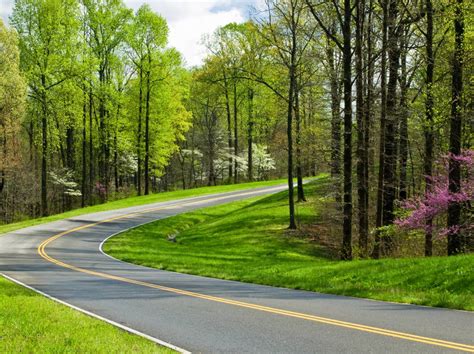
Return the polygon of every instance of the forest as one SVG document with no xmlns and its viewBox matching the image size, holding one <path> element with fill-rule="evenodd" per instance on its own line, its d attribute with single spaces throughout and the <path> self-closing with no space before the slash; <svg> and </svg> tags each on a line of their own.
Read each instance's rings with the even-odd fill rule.
<svg viewBox="0 0 474 354">
<path fill-rule="evenodd" d="M 295 207 L 306 199 L 304 179 L 327 173 L 332 181 L 325 204 L 335 217 L 332 221 L 341 259 L 390 257 L 403 241 L 414 239 L 426 255 L 452 255 L 473 251 L 474 152 L 473 148 L 474 104 L 474 2 L 459 0 L 266 0 L 262 6 L 250 9 L 251 16 L 245 23 L 229 23 L 201 40 L 208 50 L 201 66 L 188 67 L 179 52 L 168 44 L 169 29 L 166 20 L 145 4 L 135 11 L 119 0 L 16 0 L 8 24 L 0 21 L 0 220 L 4 224 L 45 216 L 123 198 L 179 189 L 282 178 L 288 181 L 288 229 L 299 228 Z"/>
</svg>

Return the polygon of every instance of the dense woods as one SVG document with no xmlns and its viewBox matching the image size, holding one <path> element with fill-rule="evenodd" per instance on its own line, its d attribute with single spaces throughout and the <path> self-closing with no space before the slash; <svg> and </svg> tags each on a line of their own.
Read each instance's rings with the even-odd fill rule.
<svg viewBox="0 0 474 354">
<path fill-rule="evenodd" d="M 266 0 L 264 7 L 252 9 L 248 22 L 228 24 L 203 40 L 208 53 L 201 67 L 187 68 L 179 52 L 169 46 L 167 21 L 145 4 L 134 12 L 118 0 L 16 0 L 8 25 L 0 22 L 0 136 L 1 145 L 0 216 L 3 223 L 38 217 L 121 198 L 175 189 L 285 177 L 288 182 L 289 229 L 299 228 L 294 204 L 306 201 L 303 179 L 326 171 L 332 180 L 326 205 L 340 218 L 335 227 L 342 259 L 399 255 L 404 243 L 421 245 L 423 255 L 464 253 L 473 249 L 474 153 L 472 149 L 474 106 L 474 3 L 461 0 Z"/>
</svg>

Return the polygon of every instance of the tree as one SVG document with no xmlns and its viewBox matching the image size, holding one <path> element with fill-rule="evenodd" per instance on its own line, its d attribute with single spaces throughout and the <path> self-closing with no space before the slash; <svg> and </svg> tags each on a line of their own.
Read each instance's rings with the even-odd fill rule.
<svg viewBox="0 0 474 354">
<path fill-rule="evenodd" d="M 364 80 L 363 71 L 364 59 L 362 51 L 365 17 L 365 9 L 366 7 L 365 0 L 357 0 L 356 5 L 356 33 L 355 46 L 356 68 L 356 100 L 357 106 L 356 110 L 357 130 L 357 150 L 358 204 L 359 221 L 358 225 L 359 233 L 359 245 L 361 256 L 366 257 L 368 250 L 368 195 L 369 191 L 368 182 L 368 147 L 366 144 L 366 137 L 369 133 L 368 128 L 368 122 L 366 112 L 366 104 L 364 94 Z"/>
<path fill-rule="evenodd" d="M 108 196 L 110 177 L 110 146 L 111 142 L 110 111 L 108 105 L 110 101 L 111 81 L 110 72 L 113 59 L 114 53 L 124 40 L 126 34 L 125 29 L 127 24 L 131 18 L 131 11 L 124 6 L 121 0 L 83 0 L 83 4 L 86 10 L 86 21 L 90 34 L 89 38 L 90 40 L 89 45 L 97 62 L 98 86 L 96 92 L 98 100 L 98 126 L 99 148 L 99 167 L 100 187 L 105 192 L 100 195 L 103 201 L 107 200 Z"/>
<path fill-rule="evenodd" d="M 304 0 L 273 1 L 267 0 L 268 24 L 262 32 L 262 34 L 270 45 L 276 51 L 280 65 L 283 65 L 287 70 L 287 95 L 278 94 L 285 99 L 287 104 L 287 131 L 288 161 L 287 168 L 289 195 L 289 229 L 296 229 L 293 183 L 293 120 L 295 113 L 295 100 L 299 92 L 299 88 L 301 84 L 297 80 L 300 73 L 303 59 L 309 44 L 312 40 L 314 31 L 307 32 L 305 28 L 306 22 Z"/>
<path fill-rule="evenodd" d="M 352 259 L 352 155 L 352 53 L 351 41 L 352 35 L 351 29 L 352 13 L 351 0 L 344 0 L 344 4 L 341 12 L 340 5 L 334 2 L 335 11 L 338 15 L 339 24 L 342 29 L 342 42 L 333 32 L 322 20 L 322 16 L 316 10 L 314 4 L 309 0 L 305 0 L 314 18 L 325 33 L 339 48 L 342 52 L 343 70 L 343 97 L 344 105 L 343 164 L 343 236 L 341 254 L 341 258 L 347 260 Z"/>
<path fill-rule="evenodd" d="M 382 8 L 382 15 L 383 19 L 382 24 L 382 43 L 380 65 L 380 77 L 381 75 L 380 94 L 380 119 L 379 142 L 378 171 L 376 207 L 376 227 L 374 245 L 372 256 L 374 258 L 378 258 L 380 257 L 382 242 L 379 231 L 383 224 L 383 201 L 384 185 L 385 161 L 385 143 L 387 126 L 386 128 L 387 102 L 387 59 L 388 25 L 388 0 L 380 0 L 380 4 Z"/>
<path fill-rule="evenodd" d="M 458 193 L 461 189 L 461 169 L 459 161 L 455 157 L 461 155 L 462 129 L 462 102 L 463 80 L 463 58 L 464 36 L 464 25 L 463 0 L 456 0 L 454 12 L 454 28 L 455 38 L 454 55 L 452 67 L 452 93 L 451 112 L 450 127 L 449 150 L 450 154 L 449 167 L 449 192 L 453 194 Z M 455 226 L 460 224 L 461 212 L 461 203 L 451 200 L 448 207 L 448 218 L 447 223 L 450 233 L 448 236 L 448 255 L 454 255 L 462 252 L 464 247 L 461 233 Z"/>
<path fill-rule="evenodd" d="M 402 203 L 402 208 L 405 214 L 396 220 L 395 224 L 401 228 L 409 230 L 415 230 L 420 229 L 429 234 L 438 238 L 443 238 L 453 234 L 453 232 L 468 232 L 472 225 L 466 222 L 455 225 L 449 225 L 446 227 L 440 227 L 440 223 L 434 224 L 433 221 L 437 218 L 445 217 L 446 213 L 449 212 L 449 206 L 454 202 L 460 204 L 468 204 L 474 197 L 474 150 L 464 150 L 461 154 L 456 156 L 450 155 L 444 157 L 440 163 L 440 167 L 435 175 L 431 177 L 430 188 L 420 197 L 418 196 L 407 200 Z M 453 160 L 457 161 L 464 174 L 462 181 L 462 188 L 453 193 L 449 188 L 449 173 L 450 165 Z"/>
<path fill-rule="evenodd" d="M 433 171 L 433 151 L 434 139 L 433 132 L 434 108 L 433 95 L 434 71 L 433 35 L 433 5 L 431 0 L 426 0 L 426 38 L 426 94 L 425 109 L 426 113 L 425 134 L 425 159 L 424 170 L 426 187 L 425 188 L 425 193 L 430 193 L 431 189 L 431 182 Z M 432 220 L 428 218 L 425 236 L 425 256 L 432 256 L 432 231 L 431 233 Z"/>
<path fill-rule="evenodd" d="M 21 163 L 20 136 L 21 123 L 25 112 L 26 86 L 25 81 L 20 71 L 20 61 L 18 45 L 18 38 L 14 30 L 9 29 L 0 21 L 0 66 L 0 152 L 1 156 L 0 161 L 0 181 L 1 211 L 3 220 L 8 220 L 8 194 L 9 184 L 14 177 L 14 172 Z"/>
<path fill-rule="evenodd" d="M 76 13 L 79 5 L 73 0 L 62 1 L 56 0 L 33 1 L 29 0 L 17 0 L 15 4 L 11 20 L 20 37 L 21 62 L 30 88 L 30 96 L 40 108 L 41 144 L 42 157 L 41 168 L 41 215 L 48 215 L 48 181 L 48 162 L 50 149 L 49 145 L 50 141 L 48 134 L 51 117 L 51 91 L 63 83 L 73 75 L 71 71 L 71 55 L 74 44 L 73 30 L 77 28 Z"/>
</svg>

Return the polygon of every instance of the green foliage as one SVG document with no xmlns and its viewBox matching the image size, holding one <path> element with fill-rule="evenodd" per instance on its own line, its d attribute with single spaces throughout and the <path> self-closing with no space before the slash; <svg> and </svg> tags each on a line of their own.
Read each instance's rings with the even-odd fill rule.
<svg viewBox="0 0 474 354">
<path fill-rule="evenodd" d="M 18 135 L 20 128 L 20 122 L 25 110 L 26 87 L 24 78 L 19 67 L 19 60 L 18 37 L 14 31 L 6 27 L 0 19 L 0 128 L 3 155 L 1 161 L 0 169 L 5 175 L 5 170 L 12 169 L 14 164 L 18 162 Z"/>
<path fill-rule="evenodd" d="M 21 148 L 28 151 L 20 160 L 17 169 L 26 168 L 31 161 L 36 161 L 25 178 L 42 182 L 31 194 L 35 201 L 21 207 L 33 216 L 37 215 L 36 207 L 41 189 L 41 213 L 56 213 L 76 206 L 80 200 L 82 205 L 111 197 L 131 194 L 133 186 L 132 176 L 137 173 L 139 160 L 143 164 L 145 149 L 145 111 L 149 127 L 148 135 L 150 179 L 161 176 L 190 126 L 191 114 L 184 106 L 189 90 L 189 75 L 183 67 L 180 54 L 174 48 L 167 48 L 168 28 L 165 19 L 151 10 L 147 4 L 141 7 L 134 13 L 120 0 L 40 0 L 17 0 L 10 21 L 18 33 L 21 65 L 29 89 L 26 114 L 22 114 L 22 107 L 18 105 L 18 125 L 22 122 L 26 133 L 21 140 Z M 141 140 L 138 137 L 138 112 L 140 106 L 142 110 Z M 68 170 L 67 183 L 75 183 L 74 191 L 68 189 L 62 179 Z M 15 51 L 8 45 L 9 54 L 15 56 Z M 143 100 L 137 100 L 141 89 Z M 64 188 L 68 197 L 63 202 Z"/>
</svg>

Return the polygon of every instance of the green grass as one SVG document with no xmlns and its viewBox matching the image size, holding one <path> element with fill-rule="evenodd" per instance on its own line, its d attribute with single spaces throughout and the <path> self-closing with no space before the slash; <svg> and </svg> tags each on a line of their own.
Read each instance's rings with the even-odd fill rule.
<svg viewBox="0 0 474 354">
<path fill-rule="evenodd" d="M 93 318 L 55 302 L 21 286 L 0 277 L 0 353 L 137 353 L 174 353 L 170 349 L 158 346 L 152 342 L 138 336 L 131 334 L 99 320 Z"/>
<path fill-rule="evenodd" d="M 243 189 L 268 186 L 280 184 L 287 180 L 276 180 L 237 184 L 207 187 L 152 194 L 147 196 L 143 196 L 127 198 L 106 203 L 69 211 L 64 213 L 52 215 L 47 217 L 32 219 L 10 224 L 0 225 L 0 235 L 9 232 L 23 228 L 85 214 L 124 208 L 129 207 L 153 203 L 198 196 L 208 194 L 230 192 Z"/>
<path fill-rule="evenodd" d="M 468 310 L 474 310 L 474 273 L 472 269 L 474 255 L 445 257 L 342 261 L 329 258 L 327 250 L 304 237 L 300 237 L 285 230 L 287 223 L 287 194 L 283 193 L 209 208 L 161 220 L 129 231 L 113 238 L 104 246 L 106 252 L 125 261 L 156 268 L 219 278 L 328 293 L 390 301 Z M 318 220 L 315 199 L 324 194 L 324 180 L 307 186 L 306 191 L 311 198 L 307 203 L 297 205 L 297 212 L 300 222 L 307 224 Z M 167 235 L 177 233 L 177 243 L 167 242 Z"/>
</svg>

